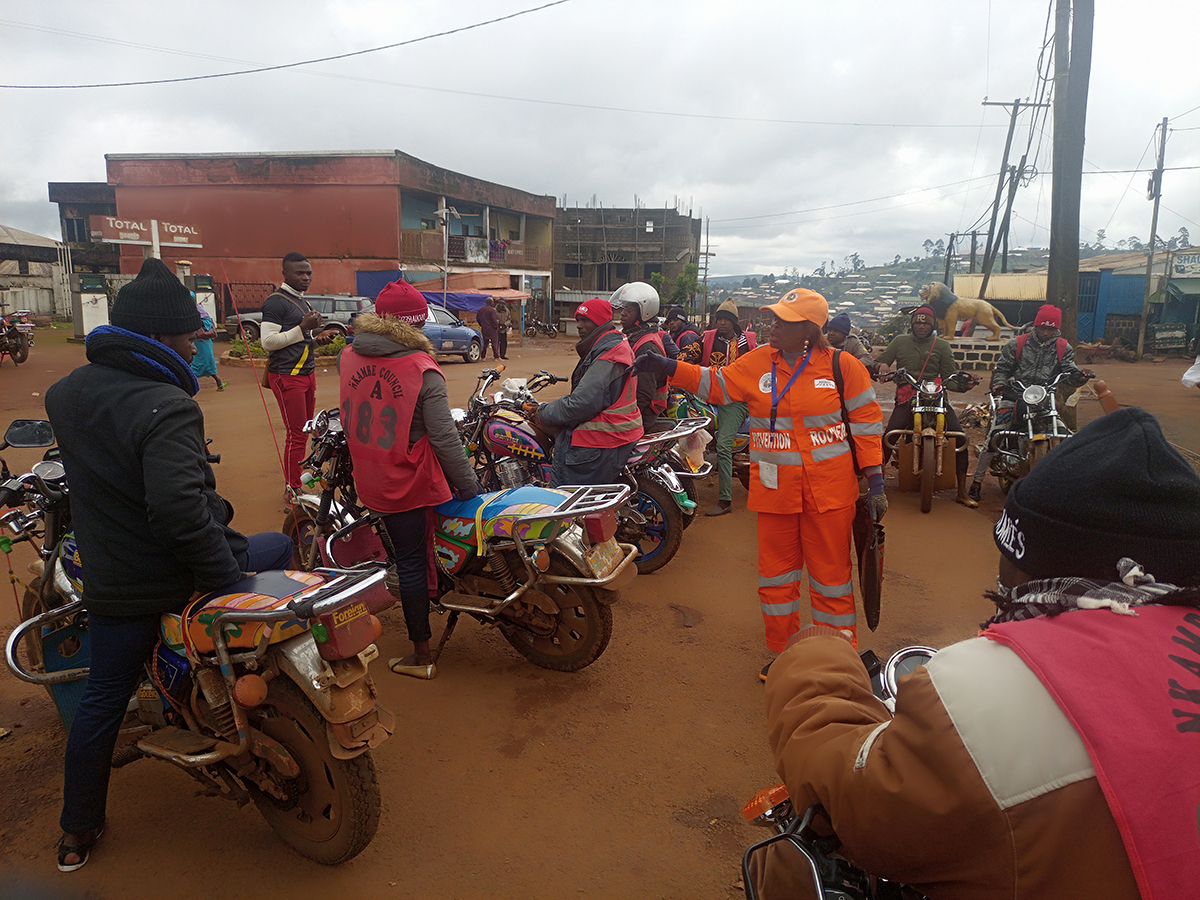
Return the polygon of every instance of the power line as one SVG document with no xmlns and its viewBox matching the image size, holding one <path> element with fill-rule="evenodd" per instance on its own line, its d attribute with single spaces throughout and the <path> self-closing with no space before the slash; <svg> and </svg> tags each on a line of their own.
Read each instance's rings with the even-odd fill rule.
<svg viewBox="0 0 1200 900">
<path fill-rule="evenodd" d="M 936 197 L 916 200 L 910 203 L 904 203 L 880 209 L 858 211 L 841 215 L 819 217 L 811 219 L 781 222 L 764 222 L 749 224 L 723 226 L 722 230 L 726 231 L 767 227 L 779 227 L 825 221 L 836 219 L 876 213 L 882 213 L 952 197 L 967 192 L 971 188 L 967 188 L 961 191 L 956 191 Z M 836 206 L 820 208 L 825 209 L 840 208 L 855 204 L 841 204 Z M 855 203 L 868 202 L 872 201 L 856 201 Z M 990 174 L 982 177 L 991 178 Z M 709 220 L 715 222 L 718 220 Z"/>
<path fill-rule="evenodd" d="M 349 58 L 396 48 L 467 31 L 509 20 L 570 2 L 570 0 L 553 0 L 545 4 L 473 24 L 386 45 L 325 57 L 223 73 L 211 73 L 202 75 L 128 82 L 42 85 L 2 84 L 0 88 L 13 89 L 53 90 L 142 86 L 189 82 L 275 71 Z"/>
<path fill-rule="evenodd" d="M 1200 110 L 1200 106 L 1196 106 L 1182 113 L 1172 117 L 1172 121 L 1187 115 L 1198 110 Z"/>
</svg>

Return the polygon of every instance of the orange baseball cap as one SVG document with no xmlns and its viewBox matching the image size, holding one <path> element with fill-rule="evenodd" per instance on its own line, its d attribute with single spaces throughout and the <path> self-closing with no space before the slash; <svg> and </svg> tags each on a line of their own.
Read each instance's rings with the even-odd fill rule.
<svg viewBox="0 0 1200 900">
<path fill-rule="evenodd" d="M 785 321 L 793 322 L 802 321 L 809 321 L 823 327 L 828 317 L 828 303 L 822 295 L 814 291 L 806 289 L 792 289 L 778 303 L 763 307 Z"/>
</svg>

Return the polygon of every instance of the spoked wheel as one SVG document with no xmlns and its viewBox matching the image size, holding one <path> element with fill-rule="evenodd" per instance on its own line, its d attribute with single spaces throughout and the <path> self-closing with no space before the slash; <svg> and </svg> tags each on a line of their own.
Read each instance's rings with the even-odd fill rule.
<svg viewBox="0 0 1200 900">
<path fill-rule="evenodd" d="M 923 441 L 921 450 L 922 456 L 920 489 L 921 493 L 921 510 L 923 514 L 931 511 L 934 488 L 936 463 L 936 453 L 935 438 L 931 436 L 926 436 Z"/>
<path fill-rule="evenodd" d="M 537 330 L 536 326 L 530 325 L 525 328 L 524 335 L 526 337 L 533 338 L 537 336 Z"/>
<path fill-rule="evenodd" d="M 639 536 L 634 536 L 632 542 L 638 545 L 640 554 L 636 561 L 639 574 L 646 574 L 656 571 L 665 565 L 674 557 L 681 543 L 683 527 L 682 514 L 671 493 L 666 488 L 649 478 L 637 477 L 638 492 L 629 500 L 633 507 L 646 520 Z"/>
<path fill-rule="evenodd" d="M 336 759 L 331 753 L 325 722 L 302 691 L 284 675 L 271 680 L 268 696 L 254 723 L 257 728 L 284 746 L 301 770 L 298 778 L 279 781 L 281 798 L 266 793 L 251 785 L 251 794 L 263 818 L 284 841 L 306 857 L 326 865 L 338 865 L 358 855 L 374 838 L 380 815 L 380 793 L 373 761 L 368 751 L 352 759 Z"/>
<path fill-rule="evenodd" d="M 25 332 L 19 332 L 9 334 L 10 353 L 15 364 L 19 365 L 27 360 L 29 353 L 29 337 Z"/>
<path fill-rule="evenodd" d="M 291 538 L 293 545 L 292 568 L 299 570 L 308 570 L 315 531 L 315 524 L 307 510 L 299 507 L 288 510 L 280 530 Z"/>
<path fill-rule="evenodd" d="M 604 651 L 611 637 L 613 620 L 611 607 L 598 602 L 592 589 L 583 585 L 561 584 L 540 584 L 539 589 L 559 607 L 558 614 L 551 615 L 535 604 L 532 599 L 522 602 L 521 607 L 515 610 L 511 607 L 500 615 L 499 627 L 506 640 L 521 654 L 536 665 L 552 670 L 570 672 L 579 671 L 595 661 Z M 578 577 L 579 573 L 555 553 L 551 558 L 550 573 L 563 576 Z"/>
</svg>

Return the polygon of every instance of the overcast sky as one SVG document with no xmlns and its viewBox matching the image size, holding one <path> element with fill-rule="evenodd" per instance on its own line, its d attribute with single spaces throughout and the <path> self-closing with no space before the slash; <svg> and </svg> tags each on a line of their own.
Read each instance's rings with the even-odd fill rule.
<svg viewBox="0 0 1200 900">
<path fill-rule="evenodd" d="M 0 89 L 0 223 L 58 238 L 57 208 L 47 202 L 47 181 L 104 181 L 106 153 L 399 149 L 437 165 L 584 206 L 594 196 L 605 206 L 682 204 L 711 219 L 712 274 L 802 270 L 857 252 L 870 266 L 923 252 L 922 242 L 971 228 L 992 200 L 1009 116 L 980 102 L 1034 98 L 1051 0 L 806 0 L 719 2 L 668 0 L 573 0 L 507 21 L 394 49 L 288 70 L 167 85 L 53 91 Z M 454 3 L 396 0 L 212 0 L 204 4 L 55 0 L 6 0 L 0 7 L 0 84 L 68 84 L 186 77 L 340 54 L 429 35 L 538 6 L 546 0 L 458 0 Z M 1146 175 L 1124 171 L 1153 167 L 1155 125 L 1171 116 L 1159 233 L 1170 236 L 1185 226 L 1200 244 L 1200 168 L 1200 137 L 1200 84 L 1195 63 L 1200 7 L 1194 0 L 1099 0 L 1096 11 L 1080 239 L 1148 237 L 1152 205 L 1145 199 Z M 1031 141 L 1039 174 L 1017 195 L 1011 245 L 1048 244 L 1050 128 Z M 1032 114 L 1019 117 L 1013 163 L 1028 145 Z"/>
</svg>

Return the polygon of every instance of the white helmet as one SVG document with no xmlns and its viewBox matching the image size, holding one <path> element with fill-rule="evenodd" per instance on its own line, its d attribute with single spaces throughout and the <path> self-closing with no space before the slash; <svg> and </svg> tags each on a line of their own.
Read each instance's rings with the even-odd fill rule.
<svg viewBox="0 0 1200 900">
<path fill-rule="evenodd" d="M 610 303 L 615 311 L 626 305 L 635 305 L 639 306 L 641 322 L 650 322 L 657 316 L 660 308 L 660 300 L 657 290 L 650 284 L 643 282 L 631 282 L 620 287 L 610 296 Z"/>
</svg>

